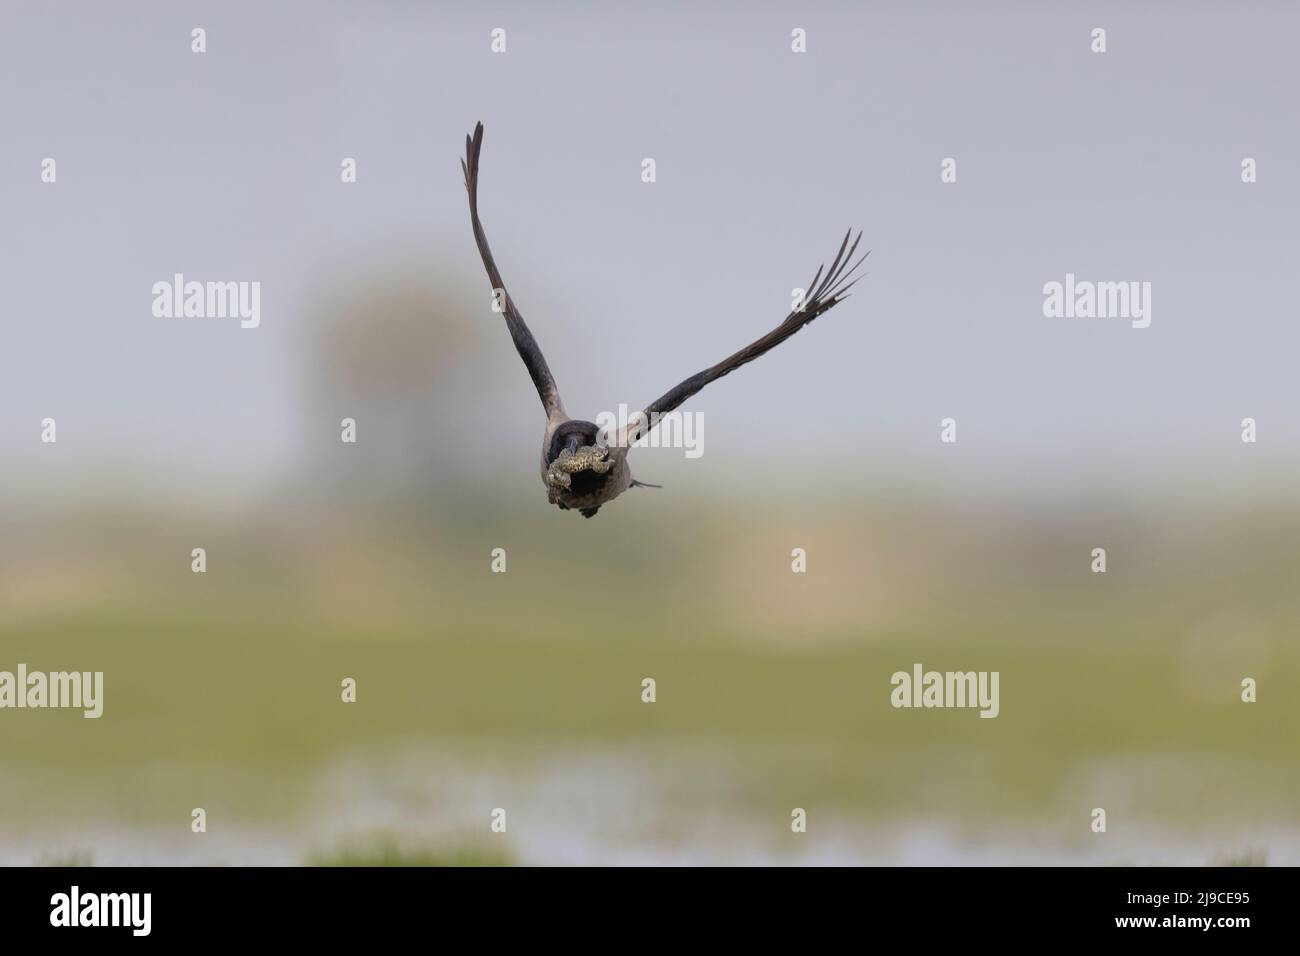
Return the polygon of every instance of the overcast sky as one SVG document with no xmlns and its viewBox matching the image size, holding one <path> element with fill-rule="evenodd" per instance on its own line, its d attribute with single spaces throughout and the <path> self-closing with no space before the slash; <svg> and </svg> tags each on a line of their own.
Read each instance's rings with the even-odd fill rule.
<svg viewBox="0 0 1300 956">
<path fill-rule="evenodd" d="M 703 392 L 687 406 L 706 418 L 705 466 L 715 479 L 786 453 L 832 449 L 864 474 L 1027 485 L 1168 471 L 1246 481 L 1291 476 L 1300 457 L 1296 272 L 1300 202 L 1299 9 L 1293 4 L 980 4 L 697 4 L 684 5 L 315 3 L 6 4 L 0 38 L 0 278 L 0 437 L 8 481 L 42 480 L 50 465 L 39 421 L 57 418 L 59 460 L 92 481 L 99 468 L 254 488 L 296 468 L 319 434 L 334 442 L 352 382 L 326 402 L 318 385 L 325 314 L 355 343 L 395 338 L 377 354 L 401 361 L 403 328 L 366 315 L 365 290 L 402 288 L 432 307 L 409 323 L 458 330 L 426 356 L 433 402 L 452 403 L 534 467 L 542 411 L 499 319 L 487 312 L 488 285 L 472 241 L 458 160 L 475 121 L 485 122 L 481 211 L 504 277 L 547 355 L 574 416 L 643 403 L 773 327 L 849 226 L 864 229 L 870 273 L 853 297 L 773 353 Z M 242 330 L 237 320 L 155 318 L 150 287 L 180 271 L 189 279 L 261 282 L 261 326 Z M 1043 285 L 1069 273 L 1086 280 L 1151 282 L 1151 323 L 1043 316 Z M 958 448 L 939 445 L 940 419 L 958 420 Z M 1240 421 L 1258 419 L 1259 445 L 1242 446 Z M 340 183 L 342 158 L 357 159 L 359 182 Z M 1242 158 L 1258 161 L 1258 183 L 1241 182 Z M 957 183 L 939 181 L 944 157 L 957 159 Z M 57 160 L 57 184 L 40 182 L 43 158 Z M 207 53 L 191 53 L 192 28 L 206 29 Z M 1092 28 L 1106 28 L 1107 52 L 1092 53 Z M 657 182 L 641 182 L 643 158 L 656 160 Z M 807 53 L 791 51 L 793 29 L 806 30 Z M 490 50 L 495 27 L 506 30 L 506 53 Z"/>
</svg>

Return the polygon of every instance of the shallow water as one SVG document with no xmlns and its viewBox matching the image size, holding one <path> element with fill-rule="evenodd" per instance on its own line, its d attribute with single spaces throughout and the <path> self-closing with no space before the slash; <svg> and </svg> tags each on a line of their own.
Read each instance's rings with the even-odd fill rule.
<svg viewBox="0 0 1300 956">
<path fill-rule="evenodd" d="M 506 769 L 416 750 L 384 758 L 358 757 L 338 761 L 317 779 L 304 806 L 282 819 L 248 822 L 209 812 L 207 833 L 191 834 L 186 816 L 173 828 L 115 824 L 109 820 L 76 825 L 49 819 L 20 832 L 11 824 L 0 829 L 0 861 L 6 864 L 91 863 L 98 865 L 296 865 L 346 850 L 362 853 L 386 843 L 412 853 L 481 849 L 527 865 L 1118 865 L 1300 864 L 1300 829 L 1277 820 L 1235 824 L 1180 825 L 1112 813 L 1107 833 L 1091 833 L 1088 811 L 1068 807 L 1023 819 L 963 817 L 960 821 L 892 815 L 870 817 L 833 807 L 807 806 L 807 833 L 792 833 L 789 807 L 758 808 L 740 794 L 739 784 L 706 758 L 693 758 L 688 769 L 677 759 L 673 775 L 653 754 L 638 758 L 608 754 L 526 760 Z M 506 809 L 506 833 L 491 832 L 491 814 L 498 807 Z M 1098 775 L 1123 772 L 1114 765 Z"/>
</svg>

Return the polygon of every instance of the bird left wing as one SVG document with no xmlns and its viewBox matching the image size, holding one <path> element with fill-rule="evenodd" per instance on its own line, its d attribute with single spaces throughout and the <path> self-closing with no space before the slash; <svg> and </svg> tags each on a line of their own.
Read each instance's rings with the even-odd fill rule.
<svg viewBox="0 0 1300 956">
<path fill-rule="evenodd" d="M 473 230 L 476 243 L 494 291 L 500 290 L 501 308 L 514 344 L 530 375 L 549 419 L 567 418 L 556 382 L 538 345 L 514 303 L 513 297 L 506 291 L 503 279 L 492 254 L 478 212 L 478 184 L 479 162 L 484 130 L 481 122 L 476 125 L 473 137 L 466 136 L 466 157 L 461 163 L 468 195 Z"/>
<path fill-rule="evenodd" d="M 851 230 L 846 235 L 837 255 L 823 276 L 823 267 L 818 269 L 805 294 L 802 307 L 791 311 L 784 321 L 773 330 L 722 361 L 686 379 L 650 404 L 630 423 L 620 431 L 615 444 L 624 454 L 632 444 L 652 431 L 661 416 L 675 409 L 710 383 L 766 353 L 848 297 L 848 290 L 862 277 L 854 275 L 869 253 L 853 261 L 854 255 L 862 236 L 861 231 L 850 246 Z"/>
</svg>

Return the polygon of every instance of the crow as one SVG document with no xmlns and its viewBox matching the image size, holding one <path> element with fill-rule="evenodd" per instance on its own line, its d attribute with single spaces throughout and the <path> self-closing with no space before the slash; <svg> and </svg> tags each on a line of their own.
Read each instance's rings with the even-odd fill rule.
<svg viewBox="0 0 1300 956">
<path fill-rule="evenodd" d="M 501 311 L 517 351 L 523 360 L 544 407 L 547 419 L 542 445 L 541 476 L 550 502 L 563 510 L 577 510 L 587 519 L 630 487 L 659 487 L 634 480 L 626 458 L 633 444 L 650 433 L 659 420 L 716 379 L 761 356 L 849 296 L 848 291 L 861 277 L 853 277 L 869 253 L 852 260 L 863 233 L 852 239 L 852 229 L 845 236 L 838 253 L 827 270 L 818 269 L 801 302 L 775 329 L 727 358 L 681 382 L 646 407 L 614 435 L 604 435 L 595 423 L 568 417 L 554 377 L 536 341 L 508 291 L 490 249 L 478 210 L 479 165 L 484 129 L 481 121 L 466 139 L 466 156 L 462 163 L 474 237 L 493 290 L 495 307 Z"/>
</svg>

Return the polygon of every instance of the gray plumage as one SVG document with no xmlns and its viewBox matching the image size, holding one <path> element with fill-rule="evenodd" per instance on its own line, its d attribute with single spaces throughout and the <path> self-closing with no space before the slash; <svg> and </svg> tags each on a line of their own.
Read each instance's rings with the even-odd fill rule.
<svg viewBox="0 0 1300 956">
<path fill-rule="evenodd" d="M 550 501 L 562 509 L 573 509 L 589 517 L 630 487 L 646 485 L 633 479 L 627 459 L 631 444 L 649 434 L 661 416 L 675 409 L 708 384 L 766 353 L 848 297 L 848 291 L 859 279 L 855 274 L 869 252 L 853 261 L 862 233 L 850 245 L 851 231 L 846 235 L 829 269 L 818 269 L 804 296 L 802 308 L 793 310 L 777 328 L 720 362 L 684 380 L 644 408 L 633 424 L 601 443 L 597 425 L 568 417 L 556 381 L 537 343 L 507 289 L 489 246 L 478 212 L 478 184 L 483 125 L 478 123 L 472 136 L 466 137 L 466 157 L 462 162 L 475 240 L 494 291 L 500 289 L 500 307 L 517 351 L 528 370 L 547 416 L 539 470 Z"/>
</svg>

